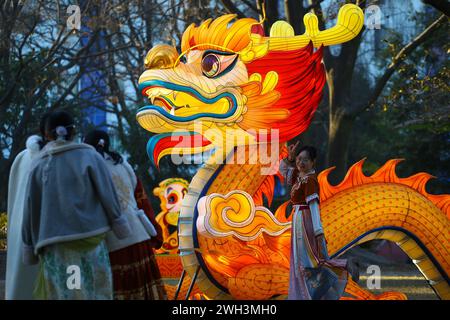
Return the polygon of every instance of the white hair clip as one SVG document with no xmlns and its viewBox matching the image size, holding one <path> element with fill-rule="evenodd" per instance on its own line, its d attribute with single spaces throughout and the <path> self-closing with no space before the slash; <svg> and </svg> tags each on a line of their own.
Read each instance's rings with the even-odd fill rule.
<svg viewBox="0 0 450 320">
<path fill-rule="evenodd" d="M 97 144 L 98 145 L 104 147 L 105 145 L 105 140 L 104 139 L 100 139 Z"/>
<path fill-rule="evenodd" d="M 66 127 L 62 126 L 58 126 L 55 131 L 56 131 L 56 136 L 57 134 L 58 139 L 63 139 L 68 133 Z"/>
</svg>

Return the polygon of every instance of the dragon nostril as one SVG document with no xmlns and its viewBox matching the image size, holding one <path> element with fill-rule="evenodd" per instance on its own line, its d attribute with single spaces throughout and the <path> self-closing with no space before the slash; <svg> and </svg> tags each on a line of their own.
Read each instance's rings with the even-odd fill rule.
<svg viewBox="0 0 450 320">
<path fill-rule="evenodd" d="M 178 53 L 176 49 L 172 46 L 162 44 L 164 45 L 157 45 L 152 48 L 146 55 L 144 62 L 145 69 L 167 69 L 173 67 L 178 57 Z"/>
</svg>

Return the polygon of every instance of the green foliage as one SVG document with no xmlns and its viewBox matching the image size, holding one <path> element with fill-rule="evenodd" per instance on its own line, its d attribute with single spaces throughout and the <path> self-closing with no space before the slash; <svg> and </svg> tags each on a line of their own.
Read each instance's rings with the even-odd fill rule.
<svg viewBox="0 0 450 320">
<path fill-rule="evenodd" d="M 7 230 L 7 214 L 5 213 L 0 213 L 0 250 L 5 250 L 6 248 Z"/>
</svg>

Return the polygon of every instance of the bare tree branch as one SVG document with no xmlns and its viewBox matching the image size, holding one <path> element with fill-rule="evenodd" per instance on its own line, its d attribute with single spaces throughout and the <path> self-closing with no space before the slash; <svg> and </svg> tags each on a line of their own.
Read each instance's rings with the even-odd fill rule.
<svg viewBox="0 0 450 320">
<path fill-rule="evenodd" d="M 369 98 L 367 102 L 359 106 L 357 110 L 361 110 L 375 103 L 378 98 L 381 94 L 385 86 L 391 77 L 398 67 L 404 60 L 407 56 L 410 53 L 414 50 L 426 40 L 432 33 L 438 29 L 443 25 L 447 23 L 448 18 L 444 15 L 442 15 L 429 26 L 420 34 L 400 50 L 392 60 L 391 64 L 388 66 L 383 74 L 377 81 L 373 91 Z"/>
<path fill-rule="evenodd" d="M 237 7 L 231 0 L 221 0 L 222 3 L 226 10 L 230 13 L 237 14 L 238 18 L 244 18 L 245 16 Z"/>
<path fill-rule="evenodd" d="M 241 1 L 245 4 L 252 10 L 256 13 L 258 12 L 258 10 L 256 6 L 256 5 L 251 2 L 247 0 L 243 0 Z"/>
</svg>

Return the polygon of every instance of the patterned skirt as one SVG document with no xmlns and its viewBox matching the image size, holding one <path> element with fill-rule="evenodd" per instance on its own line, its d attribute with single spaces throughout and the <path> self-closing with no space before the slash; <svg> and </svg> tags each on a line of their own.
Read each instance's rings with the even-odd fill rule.
<svg viewBox="0 0 450 320">
<path fill-rule="evenodd" d="M 166 300 L 166 293 L 162 282 L 160 273 L 150 241 L 144 241 L 110 253 L 111 266 L 113 275 L 114 299 L 119 300 Z"/>
<path fill-rule="evenodd" d="M 343 295 L 347 282 L 348 273 L 346 269 L 346 260 L 342 259 L 330 259 L 326 247 L 325 238 L 321 247 L 323 248 L 322 256 L 326 258 L 323 262 L 318 260 L 318 246 L 317 241 L 314 235 L 310 209 L 306 206 L 295 205 L 292 222 L 290 270 L 288 300 L 337 300 Z"/>
<path fill-rule="evenodd" d="M 80 243 L 84 240 L 77 240 L 77 241 L 53 244 L 43 248 L 40 258 L 40 268 L 35 289 L 33 295 L 35 299 L 56 300 L 112 300 L 113 294 L 112 276 L 107 248 L 104 239 L 99 242 L 96 239 L 94 245 L 85 242 L 80 247 Z"/>
</svg>

